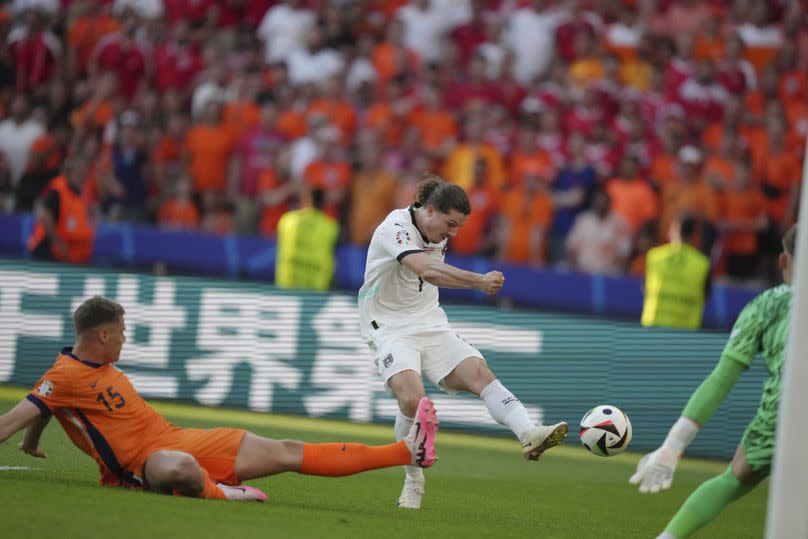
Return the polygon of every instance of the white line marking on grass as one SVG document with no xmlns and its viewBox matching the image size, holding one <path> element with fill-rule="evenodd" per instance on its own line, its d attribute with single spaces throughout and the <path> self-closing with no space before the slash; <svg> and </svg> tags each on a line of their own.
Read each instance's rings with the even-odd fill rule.
<svg viewBox="0 0 808 539">
<path fill-rule="evenodd" d="M 39 470 L 42 468 L 33 468 L 29 466 L 0 466 L 0 471 L 32 471 Z"/>
</svg>

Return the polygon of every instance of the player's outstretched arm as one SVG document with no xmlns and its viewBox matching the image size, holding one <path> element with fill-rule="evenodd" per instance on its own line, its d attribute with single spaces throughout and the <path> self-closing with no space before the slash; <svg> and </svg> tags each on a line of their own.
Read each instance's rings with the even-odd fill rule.
<svg viewBox="0 0 808 539">
<path fill-rule="evenodd" d="M 709 420 L 727 396 L 744 369 L 744 365 L 726 355 L 722 355 L 721 361 L 690 398 L 681 416 L 671 428 L 663 444 L 656 450 L 644 456 L 639 463 L 635 472 L 629 480 L 631 484 L 639 484 L 639 490 L 644 493 L 648 492 L 653 493 L 668 489 L 671 485 L 679 459 L 705 423 Z"/>
<path fill-rule="evenodd" d="M 46 458 L 47 454 L 39 448 L 39 444 L 42 433 L 47 426 L 52 416 L 41 416 L 34 420 L 27 428 L 23 440 L 18 446 L 20 450 L 31 456 L 39 458 Z"/>
<path fill-rule="evenodd" d="M 504 284 L 504 275 L 498 271 L 489 272 L 485 274 L 481 274 L 460 269 L 435 259 L 424 253 L 413 253 L 403 258 L 401 262 L 411 269 L 423 280 L 438 287 L 453 288 L 473 288 L 478 289 L 488 294 L 496 294 Z"/>
<path fill-rule="evenodd" d="M 14 434 L 34 423 L 43 416 L 38 407 L 26 399 L 17 404 L 13 409 L 0 417 L 0 443 L 4 442 Z"/>
</svg>

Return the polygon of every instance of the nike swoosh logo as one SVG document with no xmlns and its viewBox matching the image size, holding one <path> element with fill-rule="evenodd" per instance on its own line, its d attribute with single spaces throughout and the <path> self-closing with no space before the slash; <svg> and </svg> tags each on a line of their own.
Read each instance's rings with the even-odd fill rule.
<svg viewBox="0 0 808 539">
<path fill-rule="evenodd" d="M 95 389 L 99 381 L 100 380 L 96 380 L 95 382 L 90 384 L 90 387 L 93 389 Z"/>
</svg>

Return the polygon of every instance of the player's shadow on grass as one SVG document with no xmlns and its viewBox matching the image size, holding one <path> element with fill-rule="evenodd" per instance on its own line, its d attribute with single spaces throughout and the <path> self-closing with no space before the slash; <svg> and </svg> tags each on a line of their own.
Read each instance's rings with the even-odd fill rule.
<svg viewBox="0 0 808 539">
<path fill-rule="evenodd" d="M 313 509 L 335 514 L 342 515 L 350 514 L 355 515 L 370 516 L 374 517 L 376 516 L 383 517 L 389 514 L 388 509 L 396 509 L 394 505 L 389 506 L 379 506 L 379 509 L 375 511 L 361 508 L 340 506 L 339 505 L 311 504 L 302 505 L 299 503 L 270 498 L 267 502 L 269 505 L 286 508 L 297 509 L 304 509 L 308 510 Z"/>
</svg>

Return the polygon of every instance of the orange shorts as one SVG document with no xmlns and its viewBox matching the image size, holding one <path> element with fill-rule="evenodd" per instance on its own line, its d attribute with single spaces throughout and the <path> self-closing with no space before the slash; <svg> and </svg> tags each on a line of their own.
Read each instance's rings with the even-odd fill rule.
<svg viewBox="0 0 808 539">
<path fill-rule="evenodd" d="M 186 452 L 193 456 L 202 468 L 206 470 L 212 480 L 230 485 L 238 485 L 239 481 L 235 473 L 235 465 L 241 443 L 247 431 L 241 429 L 227 428 L 202 429 L 186 428 L 175 428 L 147 445 L 130 464 L 129 469 L 145 479 L 144 469 L 147 459 L 154 453 L 161 450 L 169 450 Z"/>
</svg>

